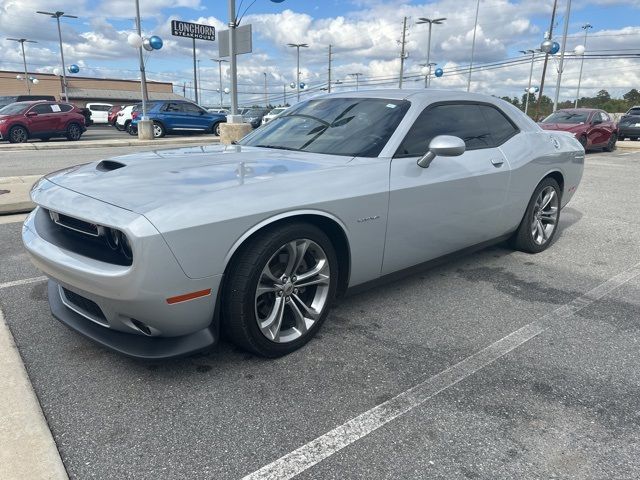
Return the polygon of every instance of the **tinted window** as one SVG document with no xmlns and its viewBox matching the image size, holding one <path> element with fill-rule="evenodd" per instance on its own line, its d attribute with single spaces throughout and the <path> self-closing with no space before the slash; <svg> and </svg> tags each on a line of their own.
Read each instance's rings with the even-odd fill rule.
<svg viewBox="0 0 640 480">
<path fill-rule="evenodd" d="M 198 113 L 198 114 L 203 111 L 203 110 L 198 107 L 197 105 L 189 103 L 183 103 L 181 104 L 182 110 L 183 112 L 190 113 Z"/>
<path fill-rule="evenodd" d="M 572 124 L 577 124 L 586 123 L 587 121 L 588 114 L 583 112 L 569 111 L 558 111 L 553 113 L 543 120 L 542 123 L 549 123 Z"/>
<path fill-rule="evenodd" d="M 39 114 L 47 114 L 52 113 L 52 109 L 50 104 L 37 104 L 29 111 L 35 112 Z"/>
<path fill-rule="evenodd" d="M 68 112 L 72 110 L 73 108 L 73 106 L 68 104 L 60 104 L 59 106 L 61 111 L 64 112 Z"/>
<path fill-rule="evenodd" d="M 517 133 L 517 128 L 506 118 L 504 114 L 497 109 L 486 105 L 480 105 L 479 107 L 483 114 L 487 122 L 487 125 L 493 139 L 494 145 L 500 145 L 507 141 L 511 137 Z"/>
<path fill-rule="evenodd" d="M 640 115 L 640 108 L 632 108 L 626 113 L 629 115 Z"/>
<path fill-rule="evenodd" d="M 446 104 L 428 108 L 423 111 L 412 126 L 396 153 L 396 157 L 409 156 L 420 156 L 426 153 L 430 140 L 439 135 L 451 135 L 459 137 L 464 140 L 468 150 L 492 147 L 489 130 L 486 122 L 478 105 L 454 104 Z"/>
<path fill-rule="evenodd" d="M 365 98 L 327 98 L 310 100 L 296 105 L 259 129 L 255 130 L 238 143 L 243 145 L 349 156 L 376 157 L 384 147 L 402 119 L 410 105 L 409 101 Z"/>
</svg>

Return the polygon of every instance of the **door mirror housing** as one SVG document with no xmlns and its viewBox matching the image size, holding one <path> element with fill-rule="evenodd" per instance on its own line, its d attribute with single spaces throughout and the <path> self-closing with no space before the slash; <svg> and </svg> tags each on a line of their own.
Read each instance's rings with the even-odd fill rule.
<svg viewBox="0 0 640 480">
<path fill-rule="evenodd" d="M 430 164 L 437 156 L 448 157 L 460 156 L 465 152 L 466 146 L 463 140 L 459 137 L 446 135 L 439 135 L 432 139 L 429 144 L 428 150 L 417 162 L 418 166 L 424 168 L 428 168 Z"/>
</svg>

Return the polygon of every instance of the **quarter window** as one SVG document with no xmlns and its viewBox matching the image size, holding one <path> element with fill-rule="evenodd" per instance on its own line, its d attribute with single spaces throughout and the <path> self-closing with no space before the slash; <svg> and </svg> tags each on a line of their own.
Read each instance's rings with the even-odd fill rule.
<svg viewBox="0 0 640 480">
<path fill-rule="evenodd" d="M 501 145 L 518 132 L 517 128 L 508 120 L 502 112 L 495 108 L 487 105 L 480 105 L 479 107 L 485 118 L 495 146 Z"/>
<path fill-rule="evenodd" d="M 68 112 L 72 110 L 73 108 L 73 106 L 68 104 L 60 104 L 59 107 L 61 112 Z"/>
<path fill-rule="evenodd" d="M 395 157 L 403 157 L 420 156 L 426 153 L 430 140 L 439 135 L 451 135 L 456 136 L 464 140 L 467 150 L 489 148 L 493 146 L 491 137 L 487 123 L 478 105 L 470 104 L 443 104 L 425 109 L 419 116 L 409 131 L 396 153 Z"/>
</svg>

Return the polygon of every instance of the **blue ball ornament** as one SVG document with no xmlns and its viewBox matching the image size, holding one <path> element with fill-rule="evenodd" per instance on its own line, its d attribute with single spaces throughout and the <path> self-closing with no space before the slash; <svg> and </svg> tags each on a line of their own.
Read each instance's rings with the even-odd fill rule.
<svg viewBox="0 0 640 480">
<path fill-rule="evenodd" d="M 162 48 L 163 46 L 163 40 L 158 36 L 154 35 L 149 38 L 149 42 L 151 46 L 154 50 L 158 50 Z"/>
<path fill-rule="evenodd" d="M 282 3 L 285 1 L 283 0 L 271 0 L 272 3 Z"/>
<path fill-rule="evenodd" d="M 439 78 L 443 76 L 444 73 L 442 68 L 437 68 L 435 71 L 435 76 Z"/>
<path fill-rule="evenodd" d="M 72 74 L 75 74 L 79 72 L 80 70 L 79 66 L 75 64 L 73 64 L 68 67 L 68 72 Z"/>
<path fill-rule="evenodd" d="M 306 86 L 307 85 L 303 82 L 300 82 L 300 89 L 304 89 Z"/>
<path fill-rule="evenodd" d="M 560 49 L 560 44 L 557 42 L 553 42 L 551 49 L 549 52 L 551 54 L 557 54 Z"/>
</svg>

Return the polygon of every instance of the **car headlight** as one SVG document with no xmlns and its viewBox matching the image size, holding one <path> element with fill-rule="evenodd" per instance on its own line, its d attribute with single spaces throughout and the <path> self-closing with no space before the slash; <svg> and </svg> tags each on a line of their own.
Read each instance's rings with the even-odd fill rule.
<svg viewBox="0 0 640 480">
<path fill-rule="evenodd" d="M 6 123 L 8 121 L 5 119 L 0 119 L 0 124 Z"/>
</svg>

